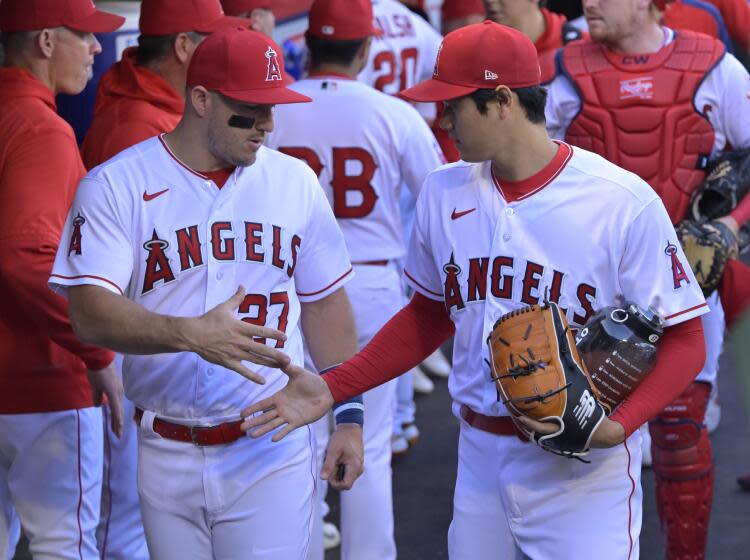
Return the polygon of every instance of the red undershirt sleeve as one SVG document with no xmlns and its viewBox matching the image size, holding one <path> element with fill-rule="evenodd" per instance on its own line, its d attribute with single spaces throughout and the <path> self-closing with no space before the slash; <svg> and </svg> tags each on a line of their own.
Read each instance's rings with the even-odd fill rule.
<svg viewBox="0 0 750 560">
<path fill-rule="evenodd" d="M 628 437 L 644 423 L 652 419 L 685 390 L 701 370 L 706 360 L 706 349 L 702 322 L 699 316 L 685 322 L 666 328 L 658 347 L 656 363 L 653 369 L 644 380 L 623 402 L 610 418 L 622 424 Z"/>
<path fill-rule="evenodd" d="M 454 325 L 447 313 L 443 302 L 429 299 L 417 292 L 408 304 L 391 319 L 360 352 L 338 367 L 322 376 L 333 396 L 335 402 L 339 402 L 360 394 L 395 378 L 414 367 L 433 352 L 456 331 Z"/>
<path fill-rule="evenodd" d="M 727 327 L 731 328 L 744 314 L 750 306 L 750 268 L 740 260 L 730 259 L 727 263 L 718 288 L 725 314 L 725 320 Z M 750 195 L 746 195 L 729 215 L 741 226 L 750 220 Z"/>
<path fill-rule="evenodd" d="M 730 259 L 727 263 L 718 289 L 725 315 L 725 322 L 728 328 L 733 328 L 738 321 L 743 318 L 744 314 L 750 309 L 750 267 L 742 261 L 734 259 Z"/>
</svg>

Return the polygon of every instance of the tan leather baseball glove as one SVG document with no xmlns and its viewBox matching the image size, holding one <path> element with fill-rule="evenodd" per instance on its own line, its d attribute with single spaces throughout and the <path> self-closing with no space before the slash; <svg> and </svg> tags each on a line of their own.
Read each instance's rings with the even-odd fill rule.
<svg viewBox="0 0 750 560">
<path fill-rule="evenodd" d="M 575 346 L 575 342 L 564 315 L 555 303 L 545 303 L 516 310 L 501 317 L 496 323 L 488 339 L 491 368 L 500 395 L 513 417 L 524 415 L 535 420 L 557 424 L 559 429 L 550 435 L 528 434 L 530 438 L 545 450 L 568 457 L 582 457 L 588 453 L 592 435 L 606 415 L 598 399 L 598 393 Z"/>
</svg>

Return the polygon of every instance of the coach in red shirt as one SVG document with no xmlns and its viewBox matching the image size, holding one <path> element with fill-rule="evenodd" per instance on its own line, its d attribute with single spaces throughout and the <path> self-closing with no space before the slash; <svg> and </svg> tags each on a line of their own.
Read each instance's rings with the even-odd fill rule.
<svg viewBox="0 0 750 560">
<path fill-rule="evenodd" d="M 0 392 L 0 488 L 5 512 L 0 519 L 0 554 L 16 544 L 8 540 L 9 512 L 12 503 L 30 542 L 31 555 L 38 557 L 98 558 L 94 531 L 98 522 L 102 461 L 102 441 L 101 392 L 107 393 L 113 407 L 113 428 L 119 433 L 122 427 L 121 388 L 111 352 L 78 342 L 69 323 L 66 300 L 50 291 L 47 285 L 63 225 L 78 183 L 84 172 L 71 127 L 56 114 L 55 93 L 76 94 L 83 90 L 92 72 L 93 57 L 102 50 L 93 33 L 114 31 L 125 21 L 121 17 L 96 10 L 89 0 L 3 0 L 0 4 L 0 27 L 6 63 L 0 70 L 0 185 Z"/>
</svg>

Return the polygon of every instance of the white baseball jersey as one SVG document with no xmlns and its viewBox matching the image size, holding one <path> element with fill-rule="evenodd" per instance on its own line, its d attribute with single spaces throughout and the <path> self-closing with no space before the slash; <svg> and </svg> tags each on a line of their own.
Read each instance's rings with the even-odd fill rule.
<svg viewBox="0 0 750 560">
<path fill-rule="evenodd" d="M 530 194 L 508 204 L 502 196 L 502 185 L 493 178 L 490 162 L 474 163 L 459 162 L 441 168 L 428 176 L 417 204 L 416 218 L 405 274 L 414 288 L 426 297 L 444 302 L 456 327 L 453 365 L 449 388 L 454 401 L 490 416 L 508 415 L 490 376 L 486 340 L 496 320 L 507 312 L 548 298 L 559 303 L 572 326 L 582 326 L 595 310 L 626 300 L 656 310 L 667 327 L 703 314 L 709 309 L 687 262 L 661 200 L 645 182 L 592 153 L 561 143 L 557 155 L 547 167 L 525 182 Z"/>
<path fill-rule="evenodd" d="M 426 176 L 444 162 L 440 148 L 426 124 L 413 107 L 401 100 L 381 93 L 360 82 L 341 76 L 316 76 L 294 83 L 291 88 L 313 99 L 312 109 L 292 104 L 276 107 L 275 131 L 269 137 L 267 145 L 305 160 L 316 173 L 342 230 L 351 259 L 355 262 L 398 259 L 405 255 L 400 214 L 399 192 L 403 182 L 416 197 Z"/>
<path fill-rule="evenodd" d="M 750 146 L 750 102 L 747 98 L 750 81 L 747 70 L 732 54 L 726 53 L 716 66 L 708 73 L 697 89 L 694 104 L 708 119 L 715 132 L 715 137 L 712 156 L 726 148 L 727 144 L 735 148 L 744 148 Z M 570 81 L 565 75 L 560 74 L 549 84 L 547 104 L 545 108 L 546 126 L 551 136 L 560 139 L 564 138 L 568 127 L 581 110 L 581 100 Z M 670 37 L 670 43 L 674 38 L 674 31 L 664 27 Z"/>
<path fill-rule="evenodd" d="M 383 31 L 383 35 L 373 38 L 367 65 L 358 76 L 359 80 L 389 95 L 396 95 L 402 90 L 413 86 L 421 81 L 432 77 L 433 70 L 442 37 L 430 24 L 414 13 L 397 0 L 373 0 L 373 13 L 375 20 L 375 26 Z M 417 104 L 420 113 L 426 118 L 433 119 L 436 113 L 434 104 Z"/>
<path fill-rule="evenodd" d="M 125 296 L 153 312 L 179 316 L 199 316 L 229 298 L 241 283 L 248 293 L 237 313 L 246 322 L 277 328 L 289 336 L 284 344 L 273 342 L 297 364 L 303 364 L 302 339 L 299 326 L 300 302 L 322 299 L 343 285 L 352 274 L 343 238 L 314 174 L 300 161 L 261 146 L 253 165 L 237 168 L 220 190 L 212 181 L 179 162 L 160 135 L 136 145 L 92 171 L 82 180 L 68 218 L 50 282 L 54 286 L 93 284 Z M 191 352 L 168 354 L 125 356 L 123 370 L 126 395 L 138 406 L 165 418 L 211 423 L 237 418 L 242 407 L 277 392 L 286 382 L 286 376 L 278 370 L 249 364 L 266 378 L 267 384 L 260 386 Z"/>
<path fill-rule="evenodd" d="M 345 287 L 354 313 L 359 346 L 363 346 L 400 309 L 402 302 L 402 285 L 394 262 L 381 266 L 362 264 L 377 261 L 395 261 L 405 254 L 400 213 L 400 191 L 403 183 L 416 197 L 426 176 L 442 163 L 442 154 L 423 118 L 408 103 L 385 94 L 346 76 L 315 75 L 291 85 L 292 89 L 312 98 L 311 107 L 288 105 L 276 108 L 275 130 L 270 136 L 268 145 L 305 160 L 316 173 L 342 230 L 358 276 Z M 364 425 L 365 471 L 351 491 L 341 494 L 342 535 L 341 557 L 365 560 L 391 560 L 396 558 L 392 498 L 390 459 L 395 387 L 393 382 L 364 393 L 365 416 Z M 307 559 L 324 557 L 321 543 Z"/>
</svg>

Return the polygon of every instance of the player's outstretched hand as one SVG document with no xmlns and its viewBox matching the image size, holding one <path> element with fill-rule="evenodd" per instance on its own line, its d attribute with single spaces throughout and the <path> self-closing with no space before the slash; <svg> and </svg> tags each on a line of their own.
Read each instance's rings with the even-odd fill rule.
<svg viewBox="0 0 750 560">
<path fill-rule="evenodd" d="M 621 444 L 625 439 L 625 433 L 624 428 L 621 424 L 606 417 L 605 417 L 592 436 L 590 448 L 609 448 Z M 522 429 L 534 432 L 537 434 L 546 435 L 554 433 L 559 429 L 557 423 L 543 422 L 537 421 L 525 416 L 521 416 L 512 419 L 521 424 Z"/>
<path fill-rule="evenodd" d="M 242 411 L 241 415 L 245 420 L 240 428 L 244 431 L 252 430 L 249 435 L 256 438 L 278 428 L 282 427 L 272 438 L 276 443 L 293 430 L 321 418 L 335 403 L 327 385 L 319 375 L 308 371 L 303 368 L 291 364 L 281 369 L 289 378 L 288 384 L 280 391 L 268 398 L 258 402 Z"/>
<path fill-rule="evenodd" d="M 263 326 L 253 325 L 238 319 L 235 312 L 245 297 L 245 289 L 240 285 L 233 296 L 196 319 L 189 335 L 191 350 L 206 360 L 235 371 L 250 380 L 259 384 L 265 384 L 265 379 L 257 373 L 244 366 L 242 361 L 248 361 L 261 365 L 281 369 L 290 363 L 290 358 L 284 353 L 256 340 L 258 338 L 285 341 L 287 337 L 283 332 Z"/>
<path fill-rule="evenodd" d="M 363 431 L 361 426 L 357 424 L 340 424 L 330 437 L 321 473 L 321 478 L 328 481 L 329 485 L 338 490 L 349 490 L 364 470 L 364 454 Z"/>
<path fill-rule="evenodd" d="M 87 374 L 93 393 L 94 402 L 95 406 L 101 406 L 103 402 L 103 395 L 107 396 L 108 401 L 111 413 L 111 426 L 113 431 L 119 439 L 122 436 L 124 424 L 124 392 L 122 384 L 114 362 L 100 370 L 87 370 Z"/>
</svg>

